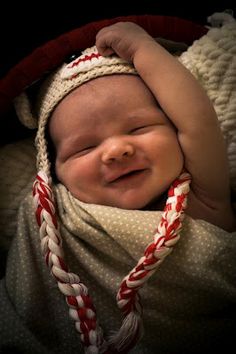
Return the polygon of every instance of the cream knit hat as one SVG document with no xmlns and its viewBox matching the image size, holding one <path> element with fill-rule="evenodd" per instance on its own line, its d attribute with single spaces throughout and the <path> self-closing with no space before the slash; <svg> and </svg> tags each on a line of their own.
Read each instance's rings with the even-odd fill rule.
<svg viewBox="0 0 236 354">
<path fill-rule="evenodd" d="M 123 320 L 120 330 L 107 340 L 104 339 L 102 331 L 98 323 L 93 303 L 87 288 L 80 280 L 79 276 L 69 271 L 65 263 L 62 247 L 62 240 L 56 214 L 56 208 L 53 193 L 53 187 L 50 175 L 50 164 L 47 151 L 46 130 L 48 119 L 58 103 L 75 88 L 88 81 L 104 75 L 121 74 L 138 74 L 132 65 L 116 56 L 102 57 L 94 46 L 83 52 L 80 56 L 68 64 L 64 64 L 55 72 L 50 75 L 42 85 L 34 107 L 25 93 L 20 95 L 15 101 L 15 108 L 22 123 L 31 128 L 38 127 L 36 139 L 36 146 L 38 151 L 37 162 L 38 173 L 33 188 L 33 196 L 36 218 L 38 224 L 42 250 L 46 263 L 57 282 L 60 290 L 65 297 L 69 308 L 69 314 L 75 322 L 75 327 L 79 334 L 85 349 L 85 353 L 91 354 L 102 353 L 115 353 L 119 352 L 126 353 L 134 346 L 142 334 L 142 307 L 139 290 L 156 270 L 180 238 L 179 234 L 184 216 L 184 211 L 187 205 L 187 196 L 189 191 L 190 177 L 187 173 L 183 173 L 170 187 L 166 204 L 160 223 L 157 227 L 153 236 L 153 241 L 148 245 L 138 263 L 123 280 L 117 293 L 117 304 L 123 314 Z"/>
<path fill-rule="evenodd" d="M 49 175 L 49 162 L 47 158 L 47 145 L 45 139 L 45 130 L 49 118 L 56 106 L 61 100 L 73 90 L 88 81 L 102 76 L 116 74 L 137 74 L 137 73 L 134 67 L 126 61 L 116 56 L 103 57 L 98 53 L 97 48 L 94 46 L 83 51 L 81 55 L 69 63 L 63 65 L 49 76 L 42 85 L 39 91 L 35 105 L 33 108 L 26 93 L 23 93 L 14 100 L 15 108 L 20 121 L 28 128 L 38 128 L 38 131 L 36 139 L 36 146 L 38 151 L 37 160 L 37 165 L 38 169 L 43 170 Z"/>
</svg>

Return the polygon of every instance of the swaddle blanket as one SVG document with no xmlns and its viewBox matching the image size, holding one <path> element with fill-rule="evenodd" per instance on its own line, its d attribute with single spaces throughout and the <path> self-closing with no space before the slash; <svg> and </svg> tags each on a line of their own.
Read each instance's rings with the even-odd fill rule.
<svg viewBox="0 0 236 354">
<path fill-rule="evenodd" d="M 167 257 L 158 270 L 141 291 L 144 312 L 143 316 L 145 332 L 144 337 L 131 353 L 153 354 L 158 352 L 162 354 L 203 353 L 220 349 L 225 351 L 234 344 L 236 303 L 236 232 L 228 233 L 202 220 L 194 220 L 186 216 L 180 238 L 172 253 Z M 157 211 L 125 210 L 109 207 L 83 203 L 73 198 L 63 185 L 57 185 L 55 189 L 65 257 L 70 269 L 81 277 L 81 281 L 87 285 L 96 307 L 98 319 L 106 337 L 108 333 L 118 328 L 121 322 L 120 313 L 116 306 L 115 296 L 122 279 L 133 267 L 142 255 L 145 248 L 152 240 L 152 234 L 160 219 L 161 213 Z M 9 253 L 6 277 L 0 284 L 0 352 L 45 353 L 83 353 L 79 337 L 68 315 L 68 307 L 54 280 L 50 275 L 41 254 L 39 234 L 34 214 L 32 196 L 28 195 L 21 204 L 18 219 L 17 236 L 12 243 Z M 232 181 L 236 179 L 233 163 L 236 125 L 235 108 L 235 22 L 220 29 L 211 29 L 206 36 L 195 42 L 180 59 L 203 84 L 214 104 L 228 145 Z M 215 64 L 219 58 L 222 65 Z"/>
<path fill-rule="evenodd" d="M 206 222 L 186 217 L 180 240 L 175 248 L 141 292 L 143 301 L 145 334 L 143 339 L 131 353 L 156 353 L 157 349 L 162 353 L 198 353 L 202 350 L 224 346 L 231 342 L 235 329 L 236 291 L 236 260 L 235 256 L 236 242 L 236 232 L 230 234 Z M 121 320 L 119 311 L 116 306 L 115 296 L 120 282 L 141 256 L 146 245 L 151 242 L 154 229 L 160 219 L 161 213 L 157 211 L 124 210 L 116 208 L 83 203 L 73 198 L 63 185 L 58 185 L 56 189 L 65 258 L 71 270 L 80 275 L 81 281 L 87 284 L 97 310 L 97 316 L 106 336 L 110 331 L 118 328 Z M 49 274 L 41 255 L 38 229 L 32 208 L 32 199 L 30 195 L 21 206 L 18 223 L 18 237 L 14 240 L 9 256 L 6 280 L 1 285 L 0 347 L 17 348 L 24 353 L 83 353 L 73 321 L 69 319 L 67 305 L 54 280 Z"/>
</svg>

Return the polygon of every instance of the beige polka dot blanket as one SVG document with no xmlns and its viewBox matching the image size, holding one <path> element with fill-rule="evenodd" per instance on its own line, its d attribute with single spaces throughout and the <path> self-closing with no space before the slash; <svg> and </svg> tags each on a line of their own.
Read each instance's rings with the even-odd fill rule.
<svg viewBox="0 0 236 354">
<path fill-rule="evenodd" d="M 236 331 L 236 232 L 228 233 L 215 226 L 201 220 L 194 220 L 186 216 L 180 238 L 172 253 L 167 257 L 158 270 L 141 290 L 144 324 L 144 337 L 130 353 L 135 354 L 195 354 L 222 350 L 229 352 L 228 348 L 234 346 L 234 338 Z M 67 263 L 72 271 L 80 276 L 81 280 L 88 287 L 96 308 L 99 321 L 105 336 L 118 328 L 121 322 L 121 316 L 116 304 L 115 298 L 120 282 L 136 264 L 146 247 L 153 239 L 153 232 L 161 217 L 161 213 L 157 211 L 126 210 L 83 203 L 77 200 L 61 185 L 57 185 L 55 189 L 65 257 Z M 59 353 L 83 353 L 78 334 L 74 327 L 74 322 L 68 317 L 68 307 L 54 280 L 50 275 L 42 256 L 38 228 L 35 219 L 32 197 L 29 193 L 26 198 L 22 198 L 21 206 L 19 210 L 16 233 L 9 252 L 6 276 L 0 283 L 0 352 L 4 353 L 13 352 L 41 354 Z M 228 147 L 231 170 L 232 187 L 235 180 L 235 150 L 236 112 L 235 108 L 236 68 L 235 60 L 236 52 L 236 30 L 234 23 L 226 25 L 221 29 L 211 29 L 206 36 L 195 42 L 180 59 L 202 83 L 214 103 Z"/>
<path fill-rule="evenodd" d="M 131 353 L 156 353 L 156 348 L 162 353 L 175 353 L 178 347 L 181 353 L 197 353 L 204 348 L 210 349 L 228 344 L 235 329 L 236 289 L 236 233 L 228 233 L 201 220 L 196 221 L 186 217 L 180 240 L 175 248 L 141 292 L 144 310 L 144 323 L 145 333 L 143 339 Z M 154 229 L 160 219 L 161 213 L 153 211 L 134 211 L 82 203 L 72 197 L 62 185 L 57 185 L 56 192 L 59 208 L 59 219 L 62 226 L 63 244 L 66 260 L 71 270 L 80 275 L 81 281 L 87 284 L 97 310 L 97 315 L 105 335 L 118 328 L 122 319 L 115 300 L 117 290 L 122 279 L 133 267 L 141 256 L 147 244 L 151 242 Z M 9 347 L 17 347 L 24 353 L 83 353 L 80 342 L 72 320 L 68 317 L 68 307 L 46 267 L 41 255 L 38 227 L 34 219 L 34 213 L 32 209 L 32 197 L 28 196 L 24 201 L 20 210 L 18 224 L 18 237 L 14 240 L 9 256 L 6 282 L 1 284 L 1 299 L 0 344 Z"/>
</svg>

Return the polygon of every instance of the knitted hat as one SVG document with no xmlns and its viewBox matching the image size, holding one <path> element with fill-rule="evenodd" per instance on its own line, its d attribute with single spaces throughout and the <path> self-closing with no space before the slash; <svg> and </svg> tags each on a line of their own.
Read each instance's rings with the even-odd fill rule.
<svg viewBox="0 0 236 354">
<path fill-rule="evenodd" d="M 58 103 L 68 94 L 73 90 L 88 81 L 101 76 L 116 74 L 137 74 L 133 66 L 126 61 L 116 56 L 107 57 L 103 57 L 98 53 L 97 48 L 94 46 L 83 51 L 81 56 L 78 57 L 68 64 L 64 64 L 47 78 L 41 87 L 34 107 L 33 108 L 27 96 L 24 92 L 15 99 L 15 108 L 20 121 L 26 126 L 30 128 L 34 128 L 38 127 L 38 132 L 36 140 L 37 150 L 38 148 L 37 165 L 40 170 L 42 169 L 47 173 L 49 173 L 49 165 L 47 159 L 46 160 L 47 151 L 45 139 L 45 128 L 49 118 Z"/>
<path fill-rule="evenodd" d="M 189 190 L 190 176 L 184 172 L 170 187 L 166 204 L 161 220 L 155 232 L 152 243 L 148 245 L 138 263 L 124 279 L 120 286 L 117 297 L 117 303 L 123 314 L 124 318 L 120 330 L 107 341 L 103 337 L 102 331 L 97 321 L 95 309 L 87 288 L 76 274 L 69 272 L 64 260 L 59 226 L 57 220 L 50 174 L 50 163 L 48 158 L 46 137 L 45 132 L 48 119 L 58 103 L 73 90 L 88 81 L 102 76 L 116 74 L 137 74 L 135 68 L 127 62 L 114 55 L 110 57 L 102 57 L 94 46 L 86 50 L 77 58 L 68 64 L 63 64 L 57 71 L 50 75 L 42 85 L 35 105 L 33 108 L 25 92 L 15 99 L 15 107 L 20 120 L 30 128 L 38 126 L 36 145 L 38 151 L 37 162 L 38 174 L 33 187 L 34 202 L 42 249 L 46 262 L 57 282 L 60 290 L 65 296 L 69 309 L 70 316 L 74 319 L 76 328 L 80 335 L 86 354 L 121 352 L 126 353 L 135 344 L 142 334 L 142 307 L 140 299 L 139 290 L 155 271 L 169 253 L 178 240 L 181 228 Z"/>
</svg>

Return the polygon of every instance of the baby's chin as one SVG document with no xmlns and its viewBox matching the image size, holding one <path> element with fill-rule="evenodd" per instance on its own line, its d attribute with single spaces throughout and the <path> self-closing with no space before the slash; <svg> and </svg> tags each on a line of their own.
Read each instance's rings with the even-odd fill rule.
<svg viewBox="0 0 236 354">
<path fill-rule="evenodd" d="M 138 192 L 129 194 L 125 194 L 122 196 L 118 196 L 107 198 L 95 198 L 91 196 L 87 195 L 83 195 L 77 192 L 73 193 L 71 190 L 71 194 L 77 199 L 82 202 L 89 204 L 101 205 L 106 206 L 129 210 L 163 210 L 166 201 L 167 193 L 160 194 L 162 195 L 149 198 L 146 196 L 140 196 Z"/>
<path fill-rule="evenodd" d="M 120 201 L 114 202 L 109 204 L 109 206 L 114 207 L 121 208 L 119 209 L 134 210 L 155 210 L 159 211 L 164 209 L 166 202 L 167 194 L 166 192 L 161 195 L 161 196 L 153 198 L 152 199 L 147 201 L 146 199 L 145 201 L 139 200 L 130 200 Z M 108 205 L 108 204 L 103 203 L 105 204 L 103 205 Z"/>
</svg>

